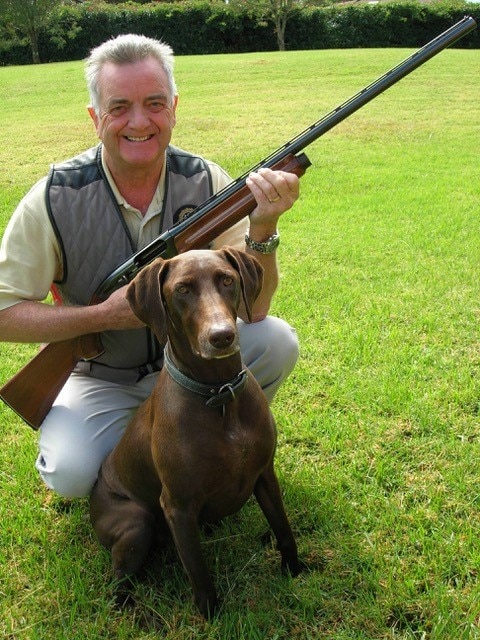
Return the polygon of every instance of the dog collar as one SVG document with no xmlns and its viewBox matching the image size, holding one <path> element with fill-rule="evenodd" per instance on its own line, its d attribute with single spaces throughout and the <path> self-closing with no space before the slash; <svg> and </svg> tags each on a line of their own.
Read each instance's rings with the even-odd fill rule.
<svg viewBox="0 0 480 640">
<path fill-rule="evenodd" d="M 227 382 L 224 382 L 217 385 L 201 383 L 183 374 L 173 363 L 169 356 L 167 345 L 164 350 L 164 366 L 171 377 L 179 384 L 185 388 L 193 392 L 208 398 L 205 404 L 210 407 L 216 407 L 223 406 L 236 398 L 238 394 L 242 392 L 245 386 L 248 376 L 248 372 L 245 368 L 233 379 Z"/>
</svg>

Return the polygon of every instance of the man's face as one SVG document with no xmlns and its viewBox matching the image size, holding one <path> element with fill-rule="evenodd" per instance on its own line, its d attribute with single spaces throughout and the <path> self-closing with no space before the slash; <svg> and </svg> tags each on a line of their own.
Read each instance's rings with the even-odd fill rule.
<svg viewBox="0 0 480 640">
<path fill-rule="evenodd" d="M 99 76 L 100 99 L 100 114 L 98 115 L 89 106 L 89 112 L 94 122 L 98 136 L 104 144 L 108 166 L 114 172 L 121 172 L 126 170 L 158 168 L 163 160 L 165 150 L 170 141 L 175 121 L 175 112 L 178 98 L 170 96 L 167 77 L 159 63 L 153 58 L 148 58 L 142 61 L 131 64 L 119 65 L 107 63 L 103 66 Z"/>
</svg>

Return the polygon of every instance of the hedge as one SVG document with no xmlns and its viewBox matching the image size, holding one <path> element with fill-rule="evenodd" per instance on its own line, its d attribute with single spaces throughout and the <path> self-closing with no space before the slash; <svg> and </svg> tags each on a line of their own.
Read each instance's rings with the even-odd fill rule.
<svg viewBox="0 0 480 640">
<path fill-rule="evenodd" d="M 277 42 L 273 24 L 261 20 L 250 12 L 234 11 L 229 4 L 189 0 L 179 3 L 163 3 L 110 5 L 87 2 L 62 8 L 55 20 L 54 30 L 66 33 L 75 25 L 75 36 L 64 38 L 63 45 L 50 35 L 52 30 L 45 28 L 40 32 L 39 47 L 41 62 L 49 62 L 84 59 L 91 48 L 105 40 L 121 33 L 134 32 L 163 39 L 173 47 L 176 55 L 197 54 L 232 53 L 276 50 Z M 374 4 L 359 4 L 347 6 L 312 7 L 297 11 L 289 18 L 286 31 L 286 48 L 296 50 L 367 47 L 420 47 L 466 15 L 470 15 L 480 22 L 480 5 L 457 2 L 450 5 L 443 2 L 427 4 L 417 2 Z M 0 65 L 30 64 L 31 58 L 29 46 L 14 45 L 3 37 L 0 46 Z M 480 27 L 460 40 L 456 46 L 464 48 L 480 48 Z"/>
</svg>

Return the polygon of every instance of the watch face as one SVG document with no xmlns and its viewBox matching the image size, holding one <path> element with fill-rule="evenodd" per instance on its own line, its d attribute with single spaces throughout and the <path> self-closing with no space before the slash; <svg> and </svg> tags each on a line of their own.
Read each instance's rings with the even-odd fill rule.
<svg viewBox="0 0 480 640">
<path fill-rule="evenodd" d="M 262 254 L 268 254 L 273 253 L 278 246 L 280 241 L 280 237 L 278 233 L 270 237 L 267 241 L 263 242 L 257 242 L 252 240 L 247 234 L 245 238 L 246 245 L 250 248 Z"/>
<path fill-rule="evenodd" d="M 278 247 L 280 239 L 278 234 L 272 236 L 268 241 L 264 243 L 264 247 L 265 253 L 271 253 Z"/>
</svg>

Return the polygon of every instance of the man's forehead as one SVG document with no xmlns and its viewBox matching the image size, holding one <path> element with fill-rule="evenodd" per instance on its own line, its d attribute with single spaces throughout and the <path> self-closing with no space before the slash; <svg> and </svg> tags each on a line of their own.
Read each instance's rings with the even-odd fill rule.
<svg viewBox="0 0 480 640">
<path fill-rule="evenodd" d="M 168 84 L 168 80 L 167 75 L 160 62 L 152 58 L 146 58 L 146 59 L 130 63 L 119 63 L 107 62 L 103 64 L 99 74 L 99 80 L 101 84 L 112 83 L 126 83 L 135 84 L 139 82 L 155 82 L 163 86 Z"/>
<path fill-rule="evenodd" d="M 125 64 L 117 64 L 109 62 L 104 64 L 99 75 L 99 87 L 101 95 L 107 100 L 121 100 L 126 99 L 134 93 L 141 93 L 152 97 L 163 98 L 169 98 L 169 86 L 168 79 L 164 70 L 158 61 L 151 59 Z"/>
</svg>

